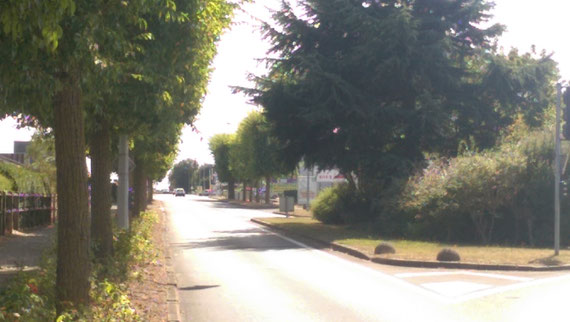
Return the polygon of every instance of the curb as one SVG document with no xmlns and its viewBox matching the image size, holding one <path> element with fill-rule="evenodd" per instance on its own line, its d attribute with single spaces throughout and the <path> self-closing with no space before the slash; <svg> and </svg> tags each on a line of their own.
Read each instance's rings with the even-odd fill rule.
<svg viewBox="0 0 570 322">
<path fill-rule="evenodd" d="M 307 216 L 303 216 L 297 215 L 291 212 L 292 213 L 287 213 L 279 211 L 273 211 L 272 213 L 274 214 L 286 216 L 291 217 L 293 217 L 302 218 Z"/>
<path fill-rule="evenodd" d="M 172 253 L 169 247 L 166 251 L 165 256 L 167 279 L 167 296 L 166 303 L 168 312 L 167 321 L 170 322 L 181 322 L 180 311 L 180 304 L 178 292 L 178 288 L 176 276 L 172 263 Z M 169 240 L 168 234 L 169 230 L 169 221 L 166 220 L 168 216 L 163 206 L 161 206 L 162 215 L 164 216 L 165 220 L 164 236 L 165 240 Z"/>
<path fill-rule="evenodd" d="M 363 253 L 355 249 L 349 247 L 334 243 L 324 241 L 308 236 L 294 232 L 289 230 L 278 227 L 254 218 L 252 218 L 251 221 L 258 224 L 265 226 L 277 231 L 284 232 L 289 235 L 294 236 L 300 237 L 309 240 L 313 243 L 328 247 L 336 251 L 340 252 L 345 253 L 354 257 L 366 260 L 370 260 L 370 257 Z"/>
<path fill-rule="evenodd" d="M 224 199 L 219 199 L 210 197 L 210 199 L 220 202 L 226 203 L 238 206 L 245 209 L 262 210 L 277 209 L 278 207 L 277 205 L 273 205 L 269 206 L 267 204 L 263 203 L 249 203 L 244 204 L 240 201 Z"/>
<path fill-rule="evenodd" d="M 420 261 L 396 259 L 377 257 L 372 257 L 371 261 L 375 263 L 387 265 L 423 268 L 438 268 L 461 269 L 482 270 L 505 271 L 521 271 L 534 272 L 557 271 L 570 270 L 570 265 L 552 266 L 531 266 L 521 265 L 487 264 L 453 262 Z"/>
<path fill-rule="evenodd" d="M 362 259 L 371 261 L 378 264 L 407 267 L 424 268 L 437 268 L 460 269 L 485 270 L 506 271 L 524 271 L 535 272 L 558 271 L 570 270 L 570 265 L 552 266 L 505 265 L 499 264 L 482 264 L 472 263 L 450 262 L 426 261 L 408 260 L 379 257 L 371 257 L 355 249 L 332 242 L 328 242 L 295 232 L 281 227 L 277 227 L 269 223 L 253 218 L 252 222 L 265 226 L 277 231 L 283 232 L 289 235 L 303 238 L 320 245 L 326 246 L 334 250 Z"/>
</svg>

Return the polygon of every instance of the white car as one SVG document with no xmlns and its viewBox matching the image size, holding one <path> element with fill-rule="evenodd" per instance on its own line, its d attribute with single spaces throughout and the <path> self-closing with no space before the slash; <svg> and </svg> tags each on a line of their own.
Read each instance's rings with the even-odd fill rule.
<svg viewBox="0 0 570 322">
<path fill-rule="evenodd" d="M 175 196 L 180 196 L 184 197 L 185 195 L 185 190 L 182 188 L 176 188 L 175 191 Z"/>
</svg>

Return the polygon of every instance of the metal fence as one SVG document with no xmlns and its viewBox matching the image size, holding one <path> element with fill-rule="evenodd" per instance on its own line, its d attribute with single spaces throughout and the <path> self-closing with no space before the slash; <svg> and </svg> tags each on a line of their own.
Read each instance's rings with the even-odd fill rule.
<svg viewBox="0 0 570 322">
<path fill-rule="evenodd" d="M 56 206 L 56 195 L 26 194 L 22 194 L 6 192 L 0 192 L 0 235 L 11 235 L 14 230 L 19 230 L 39 226 L 48 225 L 55 222 Z"/>
</svg>

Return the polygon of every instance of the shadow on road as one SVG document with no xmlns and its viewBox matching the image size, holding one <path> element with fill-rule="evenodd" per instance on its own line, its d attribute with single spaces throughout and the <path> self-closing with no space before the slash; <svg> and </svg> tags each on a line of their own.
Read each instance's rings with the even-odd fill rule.
<svg viewBox="0 0 570 322">
<path fill-rule="evenodd" d="M 183 291 L 189 291 L 202 290 L 207 289 L 220 287 L 220 285 L 194 285 L 196 286 L 183 287 L 179 287 L 178 290 Z"/>
<path fill-rule="evenodd" d="M 192 199 L 192 201 L 201 202 L 218 203 L 223 201 L 221 201 L 213 199 Z"/>
<path fill-rule="evenodd" d="M 216 208 L 231 209 L 248 209 L 261 210 L 278 209 L 278 207 L 274 205 L 261 204 L 251 203 L 246 205 L 242 205 L 242 204 L 224 201 L 220 201 L 214 200 L 215 203 L 212 204 L 212 207 Z"/>
<path fill-rule="evenodd" d="M 301 249 L 302 247 L 283 239 L 276 235 L 256 228 L 248 229 L 221 231 L 215 231 L 213 237 L 191 240 L 187 242 L 179 243 L 173 243 L 172 246 L 179 249 L 195 249 L 214 248 L 222 250 L 236 250 L 257 251 L 278 250 Z"/>
</svg>

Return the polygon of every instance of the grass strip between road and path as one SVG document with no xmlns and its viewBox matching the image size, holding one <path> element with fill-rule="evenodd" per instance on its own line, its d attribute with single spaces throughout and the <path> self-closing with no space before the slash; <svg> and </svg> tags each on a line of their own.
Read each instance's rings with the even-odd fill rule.
<svg viewBox="0 0 570 322">
<path fill-rule="evenodd" d="M 259 220 L 285 230 L 327 242 L 332 242 L 355 249 L 371 257 L 374 256 L 395 259 L 425 261 L 436 261 L 437 254 L 443 248 L 452 248 L 460 254 L 461 262 L 478 264 L 532 266 L 557 266 L 570 264 L 570 250 L 562 249 L 559 256 L 554 256 L 553 249 L 539 248 L 495 246 L 462 245 L 400 239 L 387 239 L 371 236 L 369 232 L 357 227 L 353 227 L 323 224 L 315 219 L 307 217 L 290 217 L 288 218 L 263 218 Z M 396 250 L 396 254 L 384 255 L 374 255 L 374 249 L 380 242 L 387 242 L 393 245 Z"/>
</svg>

